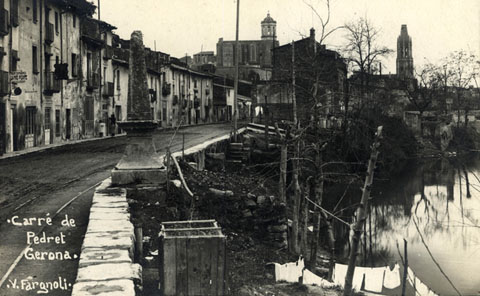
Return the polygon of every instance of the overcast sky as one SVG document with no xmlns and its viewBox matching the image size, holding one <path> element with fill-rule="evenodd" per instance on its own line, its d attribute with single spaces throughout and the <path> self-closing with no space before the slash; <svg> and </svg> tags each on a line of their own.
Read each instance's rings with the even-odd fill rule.
<svg viewBox="0 0 480 296">
<path fill-rule="evenodd" d="M 379 43 L 396 51 L 396 41 L 402 24 L 407 24 L 409 34 L 413 41 L 413 54 L 415 67 L 423 64 L 426 60 L 433 62 L 453 51 L 463 49 L 471 51 L 480 57 L 480 0 L 331 0 L 331 28 L 335 27 L 362 17 L 367 17 L 381 32 Z M 153 49 L 156 42 L 156 49 L 177 57 L 194 54 L 202 50 L 216 51 L 216 43 L 220 37 L 229 40 L 235 40 L 235 24 L 236 0 L 94 0 L 95 5 L 100 1 L 101 19 L 117 27 L 116 33 L 127 40 L 134 29 L 143 31 L 145 45 Z M 318 18 L 304 2 L 310 3 L 315 6 L 320 14 L 326 15 L 325 0 L 240 0 L 240 40 L 256 40 L 261 38 L 260 23 L 265 17 L 268 11 L 277 22 L 277 35 L 281 45 L 301 38 L 301 34 L 307 35 L 311 27 L 320 28 Z M 338 48 L 345 40 L 343 31 L 338 31 L 326 40 L 327 47 Z M 385 62 L 384 73 L 395 73 L 395 53 Z"/>
</svg>

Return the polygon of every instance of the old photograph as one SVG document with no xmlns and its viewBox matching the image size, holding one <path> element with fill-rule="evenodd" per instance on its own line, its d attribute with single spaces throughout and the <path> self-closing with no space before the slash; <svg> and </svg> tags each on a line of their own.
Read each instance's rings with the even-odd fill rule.
<svg viewBox="0 0 480 296">
<path fill-rule="evenodd" d="M 0 296 L 34 295 L 75 296 L 207 296 L 211 295 L 256 296 L 376 296 L 479 296 L 480 288 L 480 0 L 0 0 Z"/>
</svg>

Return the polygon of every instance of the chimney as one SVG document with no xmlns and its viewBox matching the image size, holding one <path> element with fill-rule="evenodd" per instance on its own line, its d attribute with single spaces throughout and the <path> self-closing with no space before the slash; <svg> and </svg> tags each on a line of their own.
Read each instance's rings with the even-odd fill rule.
<svg viewBox="0 0 480 296">
<path fill-rule="evenodd" d="M 382 74 L 382 63 L 379 63 L 379 72 L 381 76 Z"/>
<path fill-rule="evenodd" d="M 317 48 L 315 38 L 315 29 L 312 27 L 310 30 L 310 40 L 312 45 L 311 45 L 313 48 L 314 53 L 316 54 L 317 52 Z"/>
</svg>

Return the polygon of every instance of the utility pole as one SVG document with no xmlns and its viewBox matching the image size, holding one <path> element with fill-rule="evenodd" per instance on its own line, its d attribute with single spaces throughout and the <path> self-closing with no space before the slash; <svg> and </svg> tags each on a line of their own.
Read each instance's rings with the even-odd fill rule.
<svg viewBox="0 0 480 296">
<path fill-rule="evenodd" d="M 234 56 L 235 58 L 235 66 L 234 87 L 234 102 L 233 111 L 234 133 L 234 141 L 237 142 L 237 107 L 238 109 L 237 102 L 238 91 L 239 61 L 239 53 L 238 49 L 239 45 L 239 6 L 240 0 L 237 0 L 236 22 L 236 33 L 235 48 L 235 52 Z"/>
<path fill-rule="evenodd" d="M 292 41 L 292 95 L 293 121 L 296 129 L 297 123 L 297 113 L 296 94 L 295 75 L 295 54 L 294 41 Z"/>
</svg>

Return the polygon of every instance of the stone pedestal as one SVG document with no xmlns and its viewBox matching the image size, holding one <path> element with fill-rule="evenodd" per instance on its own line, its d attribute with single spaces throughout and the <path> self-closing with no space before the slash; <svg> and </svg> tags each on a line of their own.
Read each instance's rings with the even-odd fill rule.
<svg viewBox="0 0 480 296">
<path fill-rule="evenodd" d="M 127 137 L 128 143 L 123 156 L 112 172 L 112 184 L 116 185 L 139 184 L 164 184 L 166 181 L 166 169 L 156 151 L 152 136 L 153 132 L 156 127 L 156 123 L 150 120 L 135 120 L 133 121 L 126 121 L 118 123 L 121 128 L 127 132 Z"/>
</svg>

